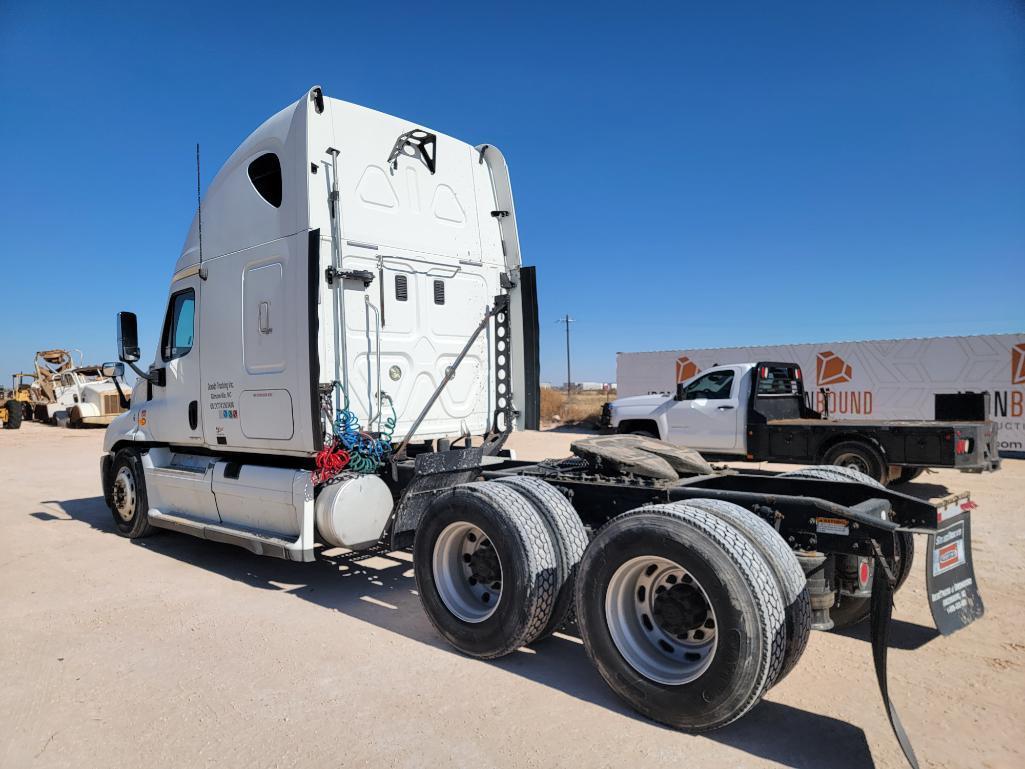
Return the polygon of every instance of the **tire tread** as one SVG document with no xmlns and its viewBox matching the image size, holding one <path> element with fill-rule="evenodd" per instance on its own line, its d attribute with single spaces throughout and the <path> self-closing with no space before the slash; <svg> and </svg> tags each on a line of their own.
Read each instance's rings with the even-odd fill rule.
<svg viewBox="0 0 1025 769">
<path fill-rule="evenodd" d="M 785 615 L 783 601 L 777 582 L 763 556 L 743 533 L 721 518 L 684 502 L 675 502 L 640 507 L 612 519 L 599 532 L 595 541 L 612 527 L 637 516 L 663 516 L 681 523 L 701 533 L 721 550 L 736 567 L 752 596 L 763 640 L 757 674 L 754 684 L 741 703 L 725 718 L 709 724 L 681 727 L 692 733 L 700 733 L 720 728 L 739 719 L 759 702 L 782 668 L 785 648 Z M 588 656 L 596 666 L 602 669 L 586 639 L 586 628 L 581 627 Z M 577 602 L 583 600 L 582 591 L 585 586 L 582 580 L 577 581 Z"/>
<path fill-rule="evenodd" d="M 806 577 L 793 551 L 774 528 L 762 518 L 733 503 L 715 499 L 688 500 L 686 504 L 706 511 L 723 519 L 745 534 L 752 543 L 760 552 L 776 578 L 783 600 L 786 622 L 786 646 L 781 667 L 776 678 L 769 684 L 770 688 L 783 680 L 796 665 L 806 648 L 812 626 L 812 615 Z"/>
<path fill-rule="evenodd" d="M 517 637 L 508 639 L 504 647 L 480 658 L 487 659 L 501 657 L 531 642 L 544 628 L 551 616 L 556 599 L 556 560 L 554 544 L 547 527 L 529 500 L 516 490 L 493 481 L 486 481 L 455 486 L 455 490 L 484 497 L 507 517 L 520 532 L 525 546 L 524 553 L 527 573 L 532 582 L 531 599 L 528 606 L 529 621 Z"/>
<path fill-rule="evenodd" d="M 514 476 L 500 479 L 495 482 L 512 488 L 531 502 L 548 527 L 552 536 L 557 564 L 556 583 L 556 597 L 550 619 L 534 640 L 543 640 L 574 619 L 574 592 L 577 569 L 589 540 L 585 529 L 577 513 L 565 496 L 543 480 L 522 476 Z"/>
</svg>

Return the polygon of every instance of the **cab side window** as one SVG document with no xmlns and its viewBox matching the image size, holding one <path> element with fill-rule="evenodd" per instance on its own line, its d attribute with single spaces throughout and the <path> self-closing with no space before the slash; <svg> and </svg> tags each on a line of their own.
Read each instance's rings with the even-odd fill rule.
<svg viewBox="0 0 1025 769">
<path fill-rule="evenodd" d="M 702 398 L 711 399 L 729 399 L 734 379 L 734 372 L 730 370 L 724 371 L 715 371 L 698 378 L 687 386 L 684 391 L 684 400 L 693 400 Z"/>
<path fill-rule="evenodd" d="M 195 290 L 190 288 L 173 294 L 170 300 L 162 334 L 162 358 L 165 362 L 182 357 L 190 351 L 193 345 L 195 316 Z"/>
</svg>

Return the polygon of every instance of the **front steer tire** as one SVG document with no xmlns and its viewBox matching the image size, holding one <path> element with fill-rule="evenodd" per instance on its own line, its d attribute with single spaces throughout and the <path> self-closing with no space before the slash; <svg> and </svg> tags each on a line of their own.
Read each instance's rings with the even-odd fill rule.
<svg viewBox="0 0 1025 769">
<path fill-rule="evenodd" d="M 144 537 L 153 533 L 153 528 L 148 520 L 148 498 L 140 454 L 130 449 L 121 449 L 115 456 L 112 464 L 110 478 L 110 493 L 103 496 L 110 498 L 110 506 L 117 533 L 122 536 L 133 539 Z"/>
<path fill-rule="evenodd" d="M 437 495 L 425 513 L 414 540 L 414 572 L 422 606 L 435 629 L 459 651 L 484 660 L 501 657 L 533 641 L 548 626 L 556 599 L 556 556 L 550 532 L 530 501 L 511 487 L 493 481 L 459 485 Z"/>
<path fill-rule="evenodd" d="M 718 517 L 683 502 L 643 507 L 615 518 L 599 532 L 585 553 L 577 579 L 577 618 L 586 651 L 608 685 L 635 710 L 653 720 L 691 733 L 723 727 L 752 709 L 781 670 L 785 645 L 784 606 L 776 581 L 761 554 L 742 533 Z M 695 628 L 717 633 L 711 653 L 699 652 L 696 643 L 707 643 L 708 634 L 697 640 Z M 693 601 L 695 595 L 702 597 L 707 617 L 702 623 Z M 658 625 L 648 616 L 649 602 Z M 665 639 L 685 638 L 674 646 Z"/>
</svg>

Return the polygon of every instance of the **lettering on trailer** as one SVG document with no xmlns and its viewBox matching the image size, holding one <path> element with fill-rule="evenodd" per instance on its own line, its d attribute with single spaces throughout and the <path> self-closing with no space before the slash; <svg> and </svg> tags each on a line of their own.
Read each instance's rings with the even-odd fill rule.
<svg viewBox="0 0 1025 769">
<path fill-rule="evenodd" d="M 208 410 L 216 412 L 219 419 L 238 419 L 238 412 L 234 397 L 234 383 L 229 381 L 207 383 Z"/>
<path fill-rule="evenodd" d="M 951 524 L 929 536 L 929 556 L 926 575 L 927 589 L 933 618 L 937 628 L 943 635 L 948 635 L 965 626 L 984 614 L 984 606 L 978 592 L 971 555 L 970 514 L 967 509 L 959 515 L 954 517 Z"/>
<path fill-rule="evenodd" d="M 835 385 L 849 383 L 854 376 L 852 365 L 834 352 L 827 350 L 817 353 L 815 369 L 816 377 L 815 410 L 821 412 L 827 411 L 831 415 L 871 415 L 873 408 L 873 394 L 871 390 L 834 389 Z M 824 394 L 820 388 L 830 388 Z"/>
<path fill-rule="evenodd" d="M 1021 421 L 1025 413 L 1025 343 L 1018 343 L 1010 348 L 1010 389 L 994 389 L 992 400 L 992 416 L 998 427 L 998 448 L 1009 451 L 1025 451 L 1025 442 L 1008 438 L 1003 434 L 1025 432 L 1025 421 Z M 1013 387 L 1021 384 L 1021 389 Z"/>
</svg>

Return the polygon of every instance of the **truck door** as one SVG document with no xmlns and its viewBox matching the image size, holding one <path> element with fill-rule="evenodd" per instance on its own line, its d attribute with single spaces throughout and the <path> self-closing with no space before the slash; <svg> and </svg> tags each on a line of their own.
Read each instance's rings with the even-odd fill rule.
<svg viewBox="0 0 1025 769">
<path fill-rule="evenodd" d="M 152 397 L 146 404 L 147 431 L 162 442 L 172 444 L 202 443 L 201 411 L 199 407 L 200 389 L 200 366 L 197 335 L 198 331 L 200 279 L 194 275 L 172 284 L 154 368 L 163 370 L 163 385 L 152 384 Z"/>
<path fill-rule="evenodd" d="M 712 370 L 694 380 L 684 388 L 682 400 L 675 403 L 668 413 L 669 442 L 701 450 L 730 452 L 738 449 L 740 371 L 730 368 Z"/>
<path fill-rule="evenodd" d="M 207 277 L 204 286 L 205 301 L 201 313 L 203 327 L 207 329 L 202 346 L 202 382 L 200 403 L 207 445 L 252 450 L 311 452 L 318 448 L 315 437 L 319 437 L 319 417 L 312 414 L 312 386 L 318 361 L 311 354 L 311 338 L 315 341 L 318 327 L 317 279 L 324 280 L 319 270 L 320 234 L 303 232 L 205 262 Z"/>
</svg>

